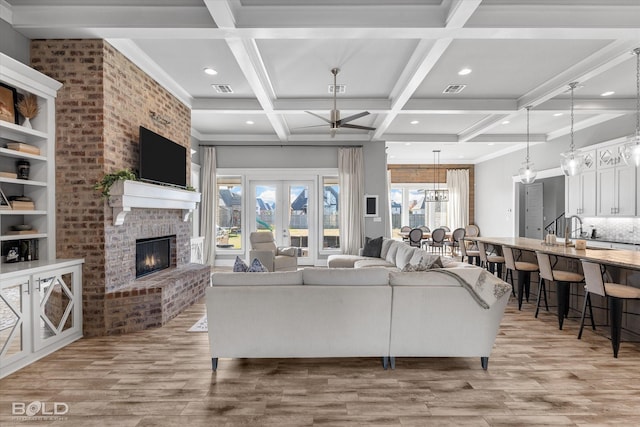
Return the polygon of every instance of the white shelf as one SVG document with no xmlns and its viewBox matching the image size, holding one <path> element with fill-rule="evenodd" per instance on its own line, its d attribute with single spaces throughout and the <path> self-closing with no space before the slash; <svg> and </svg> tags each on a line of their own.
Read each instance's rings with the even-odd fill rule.
<svg viewBox="0 0 640 427">
<path fill-rule="evenodd" d="M 32 234 L 10 235 L 6 235 L 0 236 L 0 241 L 11 241 L 18 240 L 31 239 L 35 239 L 46 238 L 48 234 L 44 233 L 36 233 Z"/>
<path fill-rule="evenodd" d="M 0 153 L 5 157 L 9 157 L 23 159 L 21 158 L 33 160 L 45 161 L 48 159 L 41 155 L 36 155 L 28 153 L 10 149 L 4 148 L 0 148 Z"/>
<path fill-rule="evenodd" d="M 47 215 L 48 213 L 47 211 L 43 210 L 30 210 L 10 209 L 1 209 L 0 211 L 0 215 Z"/>
<path fill-rule="evenodd" d="M 135 181 L 129 180 L 121 180 L 115 182 L 110 189 L 109 205 L 113 208 L 114 221 L 114 225 L 122 225 L 127 214 L 134 208 L 179 209 L 183 211 L 183 220 L 187 221 L 191 212 L 196 208 L 196 204 L 200 201 L 201 193 L 171 187 Z"/>
<path fill-rule="evenodd" d="M 47 133 L 8 122 L 4 121 L 0 121 L 0 135 L 4 138 L 11 139 L 15 139 L 21 142 L 31 142 L 46 141 L 49 137 Z"/>
<path fill-rule="evenodd" d="M 0 183 L 4 182 L 5 183 L 18 184 L 23 185 L 38 186 L 47 187 L 47 182 L 28 180 L 23 179 L 1 178 L 0 179 Z"/>
</svg>

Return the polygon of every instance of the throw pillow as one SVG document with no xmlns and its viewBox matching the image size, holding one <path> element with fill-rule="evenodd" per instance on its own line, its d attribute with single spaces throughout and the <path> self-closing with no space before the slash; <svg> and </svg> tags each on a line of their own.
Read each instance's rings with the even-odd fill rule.
<svg viewBox="0 0 640 427">
<path fill-rule="evenodd" d="M 381 235 L 380 237 L 372 239 L 373 238 L 366 237 L 365 245 L 363 249 L 362 255 L 367 257 L 371 257 L 380 258 L 382 246 L 383 238 Z"/>
<path fill-rule="evenodd" d="M 418 263 L 414 264 L 408 263 L 403 267 L 401 271 L 405 272 L 426 271 L 437 268 L 443 268 L 443 264 L 439 256 L 434 258 L 428 257 L 429 258 L 424 258 Z"/>
<path fill-rule="evenodd" d="M 268 269 L 261 263 L 259 259 L 255 258 L 252 262 L 250 267 L 248 268 L 247 272 L 268 272 Z"/>
<path fill-rule="evenodd" d="M 246 272 L 249 268 L 245 262 L 237 256 L 236 257 L 233 268 L 233 272 Z"/>
</svg>

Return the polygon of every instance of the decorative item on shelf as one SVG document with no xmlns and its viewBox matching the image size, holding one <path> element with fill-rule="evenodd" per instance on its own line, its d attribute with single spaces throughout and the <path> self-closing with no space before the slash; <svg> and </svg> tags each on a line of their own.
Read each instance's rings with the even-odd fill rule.
<svg viewBox="0 0 640 427">
<path fill-rule="evenodd" d="M 8 149 L 21 152 L 36 155 L 40 155 L 40 150 L 38 147 L 27 144 L 15 142 L 9 142 L 8 141 L 7 146 Z"/>
<path fill-rule="evenodd" d="M 431 190 L 425 189 L 424 192 L 426 202 L 449 202 L 449 194 L 448 189 L 441 189 L 437 188 L 438 182 L 439 159 L 440 151 L 442 150 L 433 150 L 434 156 L 434 174 L 433 189 Z M 436 160 L 436 153 L 437 155 L 437 163 Z"/>
<path fill-rule="evenodd" d="M 13 179 L 17 179 L 17 173 L 13 172 L 0 171 L 0 178 L 6 178 Z"/>
<path fill-rule="evenodd" d="M 578 84 L 578 82 L 569 83 L 571 98 L 570 123 L 570 151 L 561 154 L 563 158 L 561 165 L 563 173 L 567 176 L 574 176 L 581 172 L 584 159 L 583 155 L 575 150 L 574 139 L 574 91 Z"/>
<path fill-rule="evenodd" d="M 137 181 L 137 177 L 131 170 L 127 169 L 123 169 L 113 173 L 103 175 L 105 176 L 99 182 L 94 185 L 94 190 L 100 190 L 103 198 L 108 198 L 110 195 L 109 191 L 111 187 L 116 181 L 123 180 L 130 180 Z"/>
<path fill-rule="evenodd" d="M 15 225 L 10 227 L 10 230 L 6 233 L 9 235 L 23 235 L 34 234 L 38 233 L 38 230 L 34 229 L 32 225 L 26 224 L 21 224 L 19 225 Z"/>
<path fill-rule="evenodd" d="M 3 83 L 0 83 L 0 120 L 7 122 L 12 123 L 18 124 L 18 115 L 16 110 L 17 98 L 17 93 L 16 89 Z"/>
<path fill-rule="evenodd" d="M 640 48 L 636 48 L 633 52 L 636 56 L 636 124 L 635 135 L 631 137 L 629 142 L 624 147 L 622 154 L 622 158 L 627 165 L 640 166 Z"/>
<path fill-rule="evenodd" d="M 39 110 L 38 101 L 36 96 L 32 94 L 25 95 L 18 101 L 17 106 L 18 111 L 25 119 L 22 126 L 29 128 L 33 128 L 29 120 L 32 119 L 38 114 Z"/>
<path fill-rule="evenodd" d="M 27 160 L 21 159 L 16 162 L 17 178 L 18 179 L 28 180 L 29 178 L 30 168 L 30 164 Z"/>
<path fill-rule="evenodd" d="M 8 199 L 4 193 L 3 193 L 1 187 L 0 189 L 0 209 L 4 210 L 5 209 L 11 209 L 11 206 Z"/>
<path fill-rule="evenodd" d="M 35 210 L 35 204 L 29 197 L 23 196 L 9 196 L 9 202 L 12 209 L 17 210 Z"/>
<path fill-rule="evenodd" d="M 536 178 L 537 173 L 534 167 L 534 163 L 530 161 L 529 152 L 529 141 L 530 137 L 529 128 L 529 118 L 531 106 L 526 107 L 527 112 L 526 114 L 527 122 L 526 145 L 526 160 L 522 164 L 522 168 L 520 168 L 519 173 L 520 181 L 524 184 L 530 184 L 534 182 Z"/>
</svg>

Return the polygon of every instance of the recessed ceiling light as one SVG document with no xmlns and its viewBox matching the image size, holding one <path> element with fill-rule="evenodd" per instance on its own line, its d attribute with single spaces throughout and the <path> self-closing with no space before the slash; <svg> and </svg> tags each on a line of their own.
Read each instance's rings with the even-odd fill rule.
<svg viewBox="0 0 640 427">
<path fill-rule="evenodd" d="M 458 73 L 458 75 L 467 75 L 471 73 L 473 71 L 469 68 L 462 68 Z"/>
<path fill-rule="evenodd" d="M 555 117 L 558 117 L 563 115 L 563 113 L 559 112 L 552 115 Z"/>
<path fill-rule="evenodd" d="M 415 125 L 419 123 L 419 122 L 418 120 L 414 120 L 410 122 L 410 124 Z"/>
<path fill-rule="evenodd" d="M 491 142 L 487 144 L 490 146 L 492 146 L 496 144 L 492 142 Z"/>
<path fill-rule="evenodd" d="M 218 73 L 215 69 L 207 67 L 208 68 L 204 68 L 204 72 L 209 75 L 217 75 Z"/>
<path fill-rule="evenodd" d="M 501 123 L 501 124 L 505 125 L 510 123 L 510 121 L 508 120 L 506 120 Z"/>
<path fill-rule="evenodd" d="M 600 95 L 604 97 L 612 95 L 616 92 L 612 91 L 607 91 L 603 93 Z"/>
<path fill-rule="evenodd" d="M 253 125 L 254 123 L 254 121 L 248 120 L 245 122 L 247 125 Z"/>
<path fill-rule="evenodd" d="M 405 145 L 405 146 L 409 146 L 412 144 L 410 142 L 406 142 Z"/>
</svg>

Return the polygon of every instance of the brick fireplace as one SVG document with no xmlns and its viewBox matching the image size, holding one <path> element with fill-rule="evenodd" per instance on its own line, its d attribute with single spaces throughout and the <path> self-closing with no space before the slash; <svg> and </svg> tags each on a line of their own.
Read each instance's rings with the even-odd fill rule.
<svg viewBox="0 0 640 427">
<path fill-rule="evenodd" d="M 139 126 L 143 126 L 190 149 L 190 109 L 104 40 L 31 40 L 31 66 L 64 84 L 56 99 L 56 249 L 58 258 L 84 258 L 83 279 L 83 325 L 85 337 L 123 333 L 161 325 L 201 297 L 209 279 L 209 267 L 190 263 L 190 223 L 183 221 L 183 212 L 178 209 L 132 209 L 121 226 L 114 225 L 114 216 L 110 206 L 93 187 L 105 174 L 128 168 L 135 171 L 138 166 L 138 142 Z M 137 279 L 135 273 L 135 240 L 175 235 L 175 266 Z M 153 115 L 162 114 L 163 122 L 153 121 Z M 188 179 L 190 175 L 190 161 L 186 158 Z"/>
</svg>

